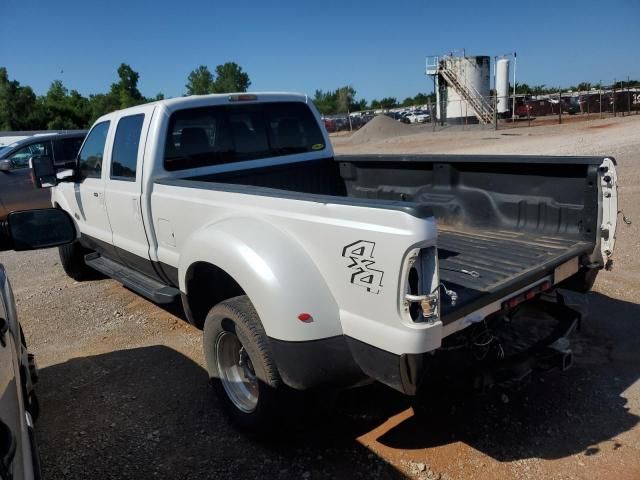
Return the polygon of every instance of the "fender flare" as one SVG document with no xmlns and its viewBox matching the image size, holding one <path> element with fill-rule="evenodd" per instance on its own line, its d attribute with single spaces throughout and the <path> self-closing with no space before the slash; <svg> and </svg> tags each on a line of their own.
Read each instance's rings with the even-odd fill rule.
<svg viewBox="0 0 640 480">
<path fill-rule="evenodd" d="M 250 217 L 234 217 L 210 224 L 194 232 L 182 246 L 179 264 L 179 289 L 188 296 L 186 277 L 189 267 L 198 262 L 209 263 L 221 269 L 233 278 L 245 292 L 254 306 L 269 338 L 287 341 L 307 341 L 342 335 L 338 306 L 324 278 L 312 259 L 297 240 L 266 222 Z M 298 317 L 302 312 L 312 316 L 303 322 Z"/>
</svg>

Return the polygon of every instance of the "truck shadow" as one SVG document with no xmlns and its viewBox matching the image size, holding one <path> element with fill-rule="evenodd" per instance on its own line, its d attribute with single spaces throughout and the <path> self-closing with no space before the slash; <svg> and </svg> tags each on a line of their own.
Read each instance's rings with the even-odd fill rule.
<svg viewBox="0 0 640 480">
<path fill-rule="evenodd" d="M 306 471 L 314 478 L 356 478 L 359 472 L 376 472 L 375 478 L 390 479 L 405 478 L 400 472 L 351 438 L 341 434 L 332 443 L 309 441 L 309 434 L 278 441 L 270 439 L 256 440 L 240 433 L 229 423 L 217 399 L 211 392 L 206 371 L 198 364 L 183 354 L 164 346 L 151 346 L 74 359 L 42 369 L 38 389 L 42 414 L 36 425 L 44 475 L 46 479 L 159 478 L 202 479 L 209 478 L 302 478 Z"/>
<path fill-rule="evenodd" d="M 447 397 L 419 418 L 407 414 L 411 400 L 379 384 L 342 393 L 335 413 L 295 434 L 279 439 L 255 440 L 239 433 L 227 420 L 208 385 L 206 371 L 190 358 L 165 346 L 151 346 L 74 359 L 42 369 L 38 389 L 43 414 L 37 425 L 45 478 L 150 478 L 155 476 L 174 478 L 299 478 L 307 471 L 315 478 L 353 478 L 364 472 L 375 478 L 404 478 L 402 473 L 363 445 L 393 449 L 426 450 L 459 441 L 501 462 L 527 458 L 557 459 L 578 453 L 597 456 L 603 449 L 619 449 L 624 443 L 617 436 L 637 426 L 639 418 L 626 407 L 625 391 L 640 378 L 640 306 L 595 293 L 588 295 L 590 316 L 574 343 L 576 365 L 571 370 L 536 378 L 519 390 L 498 390 L 479 395 L 458 395 L 447 384 L 435 387 Z"/>
<path fill-rule="evenodd" d="M 582 452 L 586 455 L 598 455 L 602 449 L 615 450 L 624 445 L 618 436 L 636 426 L 640 418 L 629 411 L 624 392 L 640 378 L 640 305 L 614 299 L 598 293 L 590 293 L 587 297 L 588 316 L 573 342 L 575 366 L 564 373 L 554 373 L 532 378 L 530 382 L 517 390 L 500 388 L 488 393 L 472 395 L 458 395 L 445 384 L 440 387 L 449 397 L 433 403 L 438 404 L 419 417 L 412 416 L 378 436 L 375 440 L 385 446 L 398 449 L 426 449 L 455 442 L 462 442 L 499 461 L 510 461 L 527 458 L 555 459 Z M 364 395 L 363 400 L 367 403 L 378 403 L 374 395 Z M 434 392 L 434 399 L 441 396 L 442 392 Z"/>
</svg>

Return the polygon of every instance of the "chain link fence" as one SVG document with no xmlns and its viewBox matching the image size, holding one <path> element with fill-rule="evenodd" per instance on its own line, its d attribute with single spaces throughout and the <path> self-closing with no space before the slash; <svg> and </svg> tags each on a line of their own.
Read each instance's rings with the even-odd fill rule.
<svg viewBox="0 0 640 480">
<path fill-rule="evenodd" d="M 471 98 L 467 100 L 456 98 L 443 98 L 440 103 L 433 103 L 417 106 L 331 115 L 323 116 L 324 126 L 331 135 L 343 135 L 361 128 L 378 115 L 385 115 L 419 131 L 466 130 L 500 130 L 539 125 L 568 123 L 585 120 L 640 114 L 640 88 L 636 87 L 615 89 L 594 89 L 582 92 L 562 92 L 540 95 L 521 95 L 511 96 L 498 98 L 493 96 Z"/>
<path fill-rule="evenodd" d="M 540 95 L 516 95 L 515 100 L 513 96 L 498 98 L 491 96 L 468 100 L 454 99 L 442 100 L 441 105 L 436 105 L 432 117 L 434 121 L 431 129 L 438 131 L 447 128 L 472 129 L 505 129 L 550 124 L 559 124 L 585 120 L 640 114 L 640 88 L 630 87 L 618 89 L 596 89 L 584 92 L 562 92 Z"/>
</svg>

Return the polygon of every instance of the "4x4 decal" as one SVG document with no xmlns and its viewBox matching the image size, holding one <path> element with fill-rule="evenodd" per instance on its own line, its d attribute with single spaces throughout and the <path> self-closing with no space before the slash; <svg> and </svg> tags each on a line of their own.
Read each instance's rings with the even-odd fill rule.
<svg viewBox="0 0 640 480">
<path fill-rule="evenodd" d="M 344 247 L 342 253 L 342 257 L 350 259 L 351 263 L 347 267 L 352 270 L 350 281 L 353 284 L 366 288 L 367 292 L 378 294 L 382 287 L 382 280 L 384 272 L 371 267 L 376 264 L 373 258 L 375 243 L 370 241 L 360 240 Z"/>
</svg>

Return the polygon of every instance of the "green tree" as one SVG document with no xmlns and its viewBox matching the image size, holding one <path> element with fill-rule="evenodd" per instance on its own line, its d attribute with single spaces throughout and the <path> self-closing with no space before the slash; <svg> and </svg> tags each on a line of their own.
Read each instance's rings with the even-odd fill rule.
<svg viewBox="0 0 640 480">
<path fill-rule="evenodd" d="M 531 91 L 530 93 L 534 95 L 543 95 L 550 92 L 549 91 L 549 90 L 544 83 L 540 85 L 535 85 L 531 87 Z"/>
<path fill-rule="evenodd" d="M 19 82 L 15 80 L 10 80 L 6 68 L 0 66 L 0 130 L 26 130 L 39 129 L 43 128 L 43 118 L 37 104 L 36 97 L 30 86 L 21 87 Z"/>
<path fill-rule="evenodd" d="M 216 78 L 214 84 L 214 89 L 215 93 L 246 92 L 251 83 L 249 76 L 239 65 L 234 62 L 228 62 L 217 66 L 215 70 L 216 74 Z"/>
<path fill-rule="evenodd" d="M 333 114 L 337 112 L 337 99 L 333 92 L 328 91 L 326 92 L 322 90 L 317 89 L 314 94 L 314 103 L 319 111 L 323 114 Z"/>
<path fill-rule="evenodd" d="M 187 95 L 201 95 L 215 92 L 215 82 L 213 74 L 209 71 L 208 67 L 204 65 L 201 65 L 189 73 L 186 86 Z"/>
<path fill-rule="evenodd" d="M 347 113 L 351 111 L 350 108 L 356 93 L 352 86 L 344 86 L 337 90 L 336 100 L 336 104 L 338 111 L 342 113 L 346 112 Z"/>
<path fill-rule="evenodd" d="M 113 111 L 120 109 L 120 99 L 110 93 L 105 94 L 96 94 L 90 95 L 89 100 L 90 116 L 91 118 L 90 123 L 92 123 L 101 116 Z"/>
<path fill-rule="evenodd" d="M 60 80 L 54 80 L 51 85 L 48 91 L 40 100 L 41 105 L 46 119 L 46 129 L 73 129 L 78 128 L 74 120 L 75 113 L 69 100 L 69 94 L 67 89 Z"/>
<path fill-rule="evenodd" d="M 344 86 L 332 91 L 316 90 L 313 97 L 314 103 L 320 112 L 325 115 L 330 114 L 343 113 L 366 110 L 367 106 L 366 100 L 355 101 L 356 91 L 352 86 Z"/>
<path fill-rule="evenodd" d="M 398 105 L 397 99 L 394 97 L 386 97 L 380 100 L 380 108 L 387 109 L 389 109 L 397 107 Z"/>
<path fill-rule="evenodd" d="M 119 67 L 117 71 L 119 77 L 119 81 L 111 85 L 111 89 L 110 94 L 118 98 L 120 104 L 119 108 L 126 108 L 144 103 L 146 100 L 142 95 L 137 86 L 139 78 L 139 74 L 132 69 L 128 64 L 122 63 Z"/>
<path fill-rule="evenodd" d="M 428 94 L 424 93 L 418 93 L 414 98 L 414 105 L 426 105 L 430 103 L 435 103 L 436 97 L 435 93 Z"/>
<path fill-rule="evenodd" d="M 350 107 L 350 111 L 354 112 L 367 110 L 368 108 L 368 102 L 364 99 L 362 99 L 358 101 L 353 101 Z"/>
</svg>

